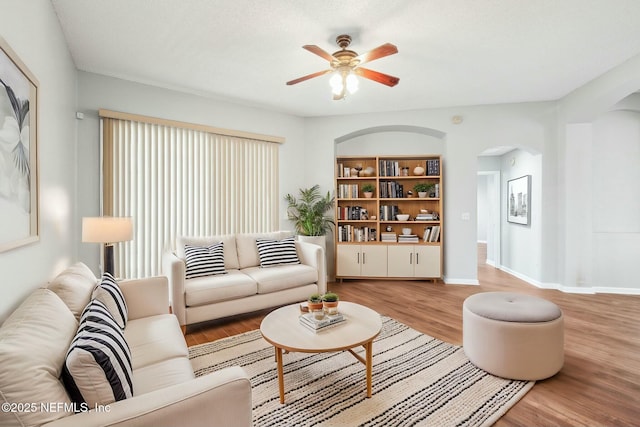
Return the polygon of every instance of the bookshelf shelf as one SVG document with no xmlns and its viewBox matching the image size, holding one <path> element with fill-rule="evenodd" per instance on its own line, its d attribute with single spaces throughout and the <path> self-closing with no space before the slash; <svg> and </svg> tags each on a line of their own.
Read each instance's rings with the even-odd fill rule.
<svg viewBox="0 0 640 427">
<path fill-rule="evenodd" d="M 442 277 L 443 254 L 442 248 L 443 236 L 443 198 L 442 159 L 440 155 L 426 155 L 409 156 L 340 156 L 336 158 L 335 173 L 335 182 L 337 199 L 335 216 L 336 220 L 336 263 L 338 279 L 355 277 L 404 278 L 437 279 Z M 364 198 L 362 188 L 367 183 L 376 187 L 372 198 Z M 377 264 L 386 259 L 385 269 L 386 273 L 382 273 L 381 266 L 364 266 L 366 259 L 375 259 Z M 418 184 L 428 185 L 427 197 L 419 197 L 414 188 Z M 396 214 L 409 214 L 407 221 L 395 219 Z"/>
</svg>

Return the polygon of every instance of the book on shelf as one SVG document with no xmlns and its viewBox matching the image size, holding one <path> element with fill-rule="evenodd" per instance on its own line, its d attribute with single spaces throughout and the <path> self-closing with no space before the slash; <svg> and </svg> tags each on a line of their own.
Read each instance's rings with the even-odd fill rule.
<svg viewBox="0 0 640 427">
<path fill-rule="evenodd" d="M 376 229 L 373 229 L 367 226 L 358 227 L 348 224 L 343 225 L 338 225 L 338 242 L 359 242 L 376 241 Z"/>
<path fill-rule="evenodd" d="M 440 234 L 440 227 L 439 225 L 435 225 L 433 226 L 425 227 L 423 238 L 424 243 L 425 242 L 439 242 Z"/>
<path fill-rule="evenodd" d="M 403 185 L 396 181 L 381 181 L 379 188 L 379 194 L 380 198 L 404 198 L 404 194 Z"/>
<path fill-rule="evenodd" d="M 321 319 L 316 319 L 314 313 L 302 313 L 299 317 L 300 324 L 306 328 L 316 333 L 338 325 L 344 323 L 347 319 L 340 313 L 333 315 L 326 315 Z"/>
<path fill-rule="evenodd" d="M 431 159 L 426 161 L 426 175 L 429 176 L 436 176 L 440 175 L 440 163 L 439 159 Z"/>
<path fill-rule="evenodd" d="M 402 234 L 398 236 L 398 243 L 415 243 L 419 242 L 418 235 L 412 234 L 408 235 Z"/>
<path fill-rule="evenodd" d="M 396 215 L 400 212 L 399 211 L 398 205 L 380 205 L 380 220 L 383 221 L 392 221 L 396 219 Z"/>
<path fill-rule="evenodd" d="M 439 240 L 440 230 L 440 226 L 436 226 L 433 226 L 432 232 L 430 238 L 430 242 L 438 242 Z"/>
<path fill-rule="evenodd" d="M 383 242 L 396 242 L 397 240 L 397 235 L 396 233 L 388 232 L 381 232 L 380 235 L 380 240 Z"/>
</svg>

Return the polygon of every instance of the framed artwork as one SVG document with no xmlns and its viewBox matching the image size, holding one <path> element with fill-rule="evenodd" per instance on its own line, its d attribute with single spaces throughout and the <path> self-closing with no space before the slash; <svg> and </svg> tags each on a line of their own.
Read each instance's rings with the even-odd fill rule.
<svg viewBox="0 0 640 427">
<path fill-rule="evenodd" d="M 507 218 L 508 222 L 526 225 L 529 225 L 530 221 L 531 201 L 530 193 L 531 185 L 531 175 L 526 175 L 521 177 L 514 179 L 508 181 L 507 192 Z"/>
<path fill-rule="evenodd" d="M 9 46 L 4 39 L 0 38 L 0 252 L 37 241 L 39 236 L 37 137 L 38 83 L 35 77 Z"/>
</svg>

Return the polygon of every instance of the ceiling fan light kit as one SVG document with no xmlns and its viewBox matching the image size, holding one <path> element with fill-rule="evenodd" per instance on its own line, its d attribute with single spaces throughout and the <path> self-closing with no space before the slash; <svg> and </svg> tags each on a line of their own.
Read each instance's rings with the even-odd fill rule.
<svg viewBox="0 0 640 427">
<path fill-rule="evenodd" d="M 397 46 L 387 43 L 361 55 L 347 48 L 351 42 L 351 37 L 347 35 L 340 35 L 335 39 L 341 50 L 330 54 L 316 45 L 305 45 L 303 48 L 327 60 L 331 68 L 304 76 L 286 83 L 292 85 L 333 72 L 330 82 L 334 100 L 340 100 L 346 97 L 347 93 L 352 94 L 358 90 L 359 83 L 356 76 L 360 76 L 388 86 L 393 87 L 399 82 L 399 78 L 361 67 L 362 64 L 397 53 Z"/>
</svg>

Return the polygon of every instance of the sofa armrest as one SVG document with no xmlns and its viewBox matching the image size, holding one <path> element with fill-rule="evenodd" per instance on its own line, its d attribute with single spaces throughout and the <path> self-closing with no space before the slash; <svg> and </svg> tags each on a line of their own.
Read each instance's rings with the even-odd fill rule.
<svg viewBox="0 0 640 427">
<path fill-rule="evenodd" d="M 156 315 L 169 313 L 169 288 L 167 279 L 164 275 L 140 279 L 128 279 L 117 282 L 127 303 L 128 319 L 137 319 Z"/>
<path fill-rule="evenodd" d="M 172 251 L 167 251 L 163 253 L 162 260 L 162 273 L 167 276 L 169 285 L 172 311 L 176 316 L 181 326 L 187 325 L 186 324 L 185 282 L 185 269 L 186 269 L 184 261 L 178 257 Z"/>
<path fill-rule="evenodd" d="M 108 411 L 101 412 L 94 410 L 75 414 L 44 425 L 48 427 L 126 426 L 133 427 L 154 426 L 158 427 L 189 426 L 209 426 L 213 425 L 247 427 L 252 426 L 252 408 L 251 385 L 248 377 L 241 367 L 230 367 L 192 380 L 107 405 Z"/>
<path fill-rule="evenodd" d="M 326 266 L 325 253 L 324 249 L 318 245 L 306 242 L 295 241 L 298 251 L 298 253 L 301 263 L 313 267 L 318 271 L 318 292 L 323 295 L 327 290 Z"/>
</svg>

